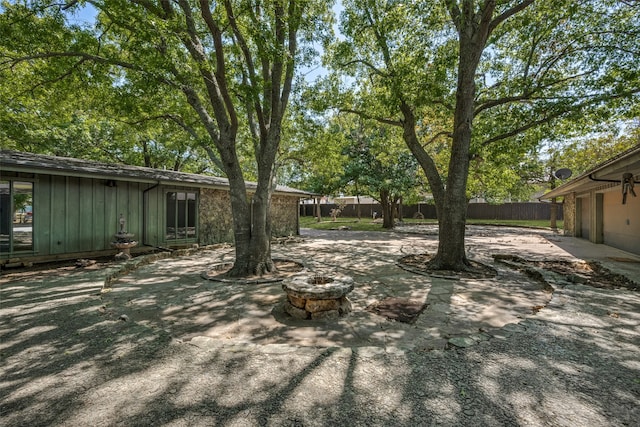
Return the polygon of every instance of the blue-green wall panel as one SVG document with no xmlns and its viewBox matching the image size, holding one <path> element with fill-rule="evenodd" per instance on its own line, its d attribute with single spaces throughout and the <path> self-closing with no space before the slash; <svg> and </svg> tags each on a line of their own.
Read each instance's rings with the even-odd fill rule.
<svg viewBox="0 0 640 427">
<path fill-rule="evenodd" d="M 147 184 L 120 182 L 114 187 L 106 186 L 105 180 L 85 178 L 45 175 L 39 175 L 35 181 L 34 192 L 34 229 L 37 255 L 51 255 L 76 252 L 89 252 L 113 249 L 110 245 L 119 229 L 119 219 L 120 213 L 124 214 L 128 231 L 136 234 L 135 238 L 140 240 L 142 236 L 143 218 L 142 193 Z"/>
<path fill-rule="evenodd" d="M 34 205 L 34 218 L 33 222 L 35 250 L 38 255 L 42 254 L 47 255 L 50 253 L 51 227 L 51 217 L 49 213 L 51 210 L 51 200 L 50 196 L 51 177 L 47 175 L 39 176 L 34 185 L 34 195 L 33 199 Z"/>
<path fill-rule="evenodd" d="M 51 204 L 50 217 L 50 239 L 49 254 L 59 254 L 67 252 L 65 248 L 67 239 L 66 234 L 67 196 L 67 192 L 66 177 L 62 176 L 52 176 L 49 195 Z"/>
<path fill-rule="evenodd" d="M 82 239 L 79 227 L 80 221 L 80 211 L 79 202 L 80 204 L 81 179 L 76 177 L 66 177 L 66 204 L 65 208 L 66 212 L 64 216 L 64 227 L 66 231 L 64 237 L 64 244 L 65 252 L 78 252 L 82 251 Z"/>
<path fill-rule="evenodd" d="M 35 255 L 40 256 L 61 255 L 67 253 L 89 253 L 98 251 L 113 250 L 111 243 L 119 229 L 119 219 L 121 212 L 126 220 L 126 230 L 134 235 L 134 239 L 152 246 L 166 246 L 165 238 L 165 195 L 167 191 L 192 191 L 199 192 L 199 188 L 158 186 L 148 183 L 117 181 L 115 186 L 108 186 L 106 180 L 80 177 L 36 174 L 34 178 L 34 233 Z M 142 242 L 145 236 L 144 229 L 146 229 L 146 242 Z"/>
<path fill-rule="evenodd" d="M 77 213 L 78 217 L 78 231 L 79 233 L 78 240 L 80 251 L 92 251 L 94 246 L 93 242 L 95 233 L 94 233 L 93 198 L 94 194 L 93 181 L 92 179 L 86 179 L 79 182 L 79 189 L 78 193 L 79 197 Z"/>
<path fill-rule="evenodd" d="M 107 188 L 103 180 L 93 180 L 92 185 L 93 189 L 92 193 L 93 195 L 91 211 L 92 215 L 91 216 L 93 232 L 93 239 L 92 250 L 101 250 L 108 246 L 108 242 L 105 231 L 105 194 Z"/>
</svg>

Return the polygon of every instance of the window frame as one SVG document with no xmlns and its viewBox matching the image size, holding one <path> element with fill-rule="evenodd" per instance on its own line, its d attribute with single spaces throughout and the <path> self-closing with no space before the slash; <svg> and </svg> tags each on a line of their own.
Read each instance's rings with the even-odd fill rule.
<svg viewBox="0 0 640 427">
<path fill-rule="evenodd" d="M 198 242 L 199 236 L 199 206 L 200 196 L 199 191 L 195 189 L 173 188 L 166 188 L 163 192 L 163 204 L 162 241 L 166 244 L 172 244 L 193 243 Z M 174 218 L 173 228 L 175 237 L 171 239 L 169 231 L 170 226 L 169 222 L 170 218 L 169 213 L 169 193 L 182 194 L 184 195 L 184 205 L 185 209 L 184 216 L 186 223 L 182 228 L 179 223 L 180 217 L 180 203 L 175 203 L 173 216 Z M 189 237 L 189 216 L 192 214 L 188 202 L 190 193 L 194 195 L 193 211 L 193 235 Z M 184 237 L 180 237 L 178 231 L 181 228 L 186 229 Z M 176 195 L 176 201 L 181 200 Z"/>
<path fill-rule="evenodd" d="M 9 221 L 8 244 L 8 250 L 4 251 L 0 250 L 0 255 L 4 258 L 10 258 L 16 255 L 33 254 L 37 253 L 36 221 L 34 211 L 34 206 L 36 197 L 35 184 L 35 180 L 33 179 L 16 176 L 4 176 L 0 178 L 0 182 L 7 182 L 9 185 Z M 31 209 L 30 221 L 28 221 L 31 227 L 31 245 L 30 249 L 15 249 L 15 230 L 14 213 L 15 215 L 14 197 L 16 193 L 15 186 L 16 182 L 30 184 L 31 188 L 31 201 L 30 205 Z M 28 212 L 24 212 L 25 217 Z M 25 220 L 24 224 L 28 223 Z"/>
</svg>

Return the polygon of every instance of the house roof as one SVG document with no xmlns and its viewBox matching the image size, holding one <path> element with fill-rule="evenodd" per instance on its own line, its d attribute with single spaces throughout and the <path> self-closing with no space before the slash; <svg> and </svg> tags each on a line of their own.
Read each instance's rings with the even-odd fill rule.
<svg viewBox="0 0 640 427">
<path fill-rule="evenodd" d="M 229 181 L 225 178 L 135 166 L 98 162 L 74 158 L 44 155 L 8 150 L 0 150 L 0 171 L 7 170 L 29 173 L 43 173 L 48 174 L 128 181 L 144 182 L 156 184 L 191 186 L 225 189 L 229 189 Z M 311 193 L 289 187 L 277 185 L 275 193 L 308 197 Z M 246 182 L 247 190 L 254 190 L 258 185 L 254 182 Z"/>
<path fill-rule="evenodd" d="M 549 199 L 566 195 L 573 192 L 580 193 L 586 192 L 597 188 L 607 184 L 612 185 L 615 183 L 620 184 L 624 173 L 632 173 L 636 181 L 640 181 L 640 144 L 639 144 L 599 164 L 590 170 L 567 182 L 554 189 L 540 197 L 540 199 Z"/>
</svg>

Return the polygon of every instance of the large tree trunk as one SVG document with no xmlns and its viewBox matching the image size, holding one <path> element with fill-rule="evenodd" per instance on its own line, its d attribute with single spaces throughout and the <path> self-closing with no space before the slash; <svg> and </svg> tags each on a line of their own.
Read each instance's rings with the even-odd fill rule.
<svg viewBox="0 0 640 427">
<path fill-rule="evenodd" d="M 473 82 L 473 74 L 466 76 L 465 80 L 459 80 L 459 86 L 469 85 L 469 79 L 471 83 L 470 93 L 472 98 L 468 99 L 469 93 L 461 94 L 459 90 L 455 114 L 454 137 L 446 187 L 441 178 L 433 160 L 419 143 L 415 131 L 415 121 L 413 113 L 408 106 L 401 106 L 404 118 L 404 129 L 403 136 L 406 143 L 420 164 L 428 180 L 434 198 L 439 228 L 439 241 L 437 253 L 431 261 L 431 268 L 442 269 L 462 270 L 467 268 L 467 262 L 465 252 L 465 233 L 467 204 L 466 193 L 467 176 L 470 162 L 469 155 L 471 132 L 471 119 L 465 122 L 464 117 L 473 113 L 473 96 L 475 89 Z"/>
<path fill-rule="evenodd" d="M 208 2 L 200 2 L 200 14 L 205 24 L 200 28 L 193 21 L 188 2 L 178 2 L 187 16 L 187 36 L 183 36 L 183 42 L 191 55 L 198 63 L 214 117 L 203 106 L 197 92 L 190 87 L 182 86 L 190 104 L 195 110 L 206 127 L 219 152 L 230 185 L 236 252 L 236 259 L 230 275 L 241 276 L 266 273 L 274 270 L 270 247 L 271 235 L 270 206 L 274 183 L 275 161 L 281 138 L 281 127 L 292 86 L 297 48 L 297 32 L 300 25 L 304 6 L 295 1 L 267 3 L 265 14 L 261 12 L 252 18 L 274 29 L 270 38 L 261 33 L 259 49 L 253 51 L 251 38 L 257 33 L 244 31 L 244 14 L 234 10 L 235 2 L 223 1 L 226 18 L 225 28 L 217 26 L 221 22 L 213 16 Z M 258 175 L 255 193 L 249 203 L 235 143 L 239 126 L 237 113 L 241 109 L 229 84 L 240 76 L 251 90 L 242 96 L 243 106 L 252 140 Z M 229 51 L 225 49 L 230 43 L 234 43 L 234 49 L 243 61 L 242 65 L 230 72 L 226 62 Z M 213 63 L 209 62 L 206 46 L 200 39 L 198 32 L 208 28 L 215 49 L 208 53 L 215 56 Z"/>
<path fill-rule="evenodd" d="M 467 262 L 465 252 L 465 233 L 467 204 L 466 193 L 467 174 L 469 166 L 469 160 L 470 126 L 465 129 L 469 136 L 466 142 L 466 146 L 457 147 L 454 139 L 450 168 L 446 189 L 432 159 L 417 142 L 415 131 L 412 126 L 413 120 L 405 121 L 405 141 L 418 160 L 427 177 L 434 198 L 439 229 L 439 241 L 437 253 L 431 261 L 431 267 L 437 269 L 443 269 L 462 270 L 467 268 Z M 465 135 L 458 135 L 458 145 L 464 141 Z M 406 112 L 405 118 L 409 116 Z"/>
<path fill-rule="evenodd" d="M 315 197 L 314 200 L 314 202 L 316 213 L 315 217 L 317 222 L 321 222 L 321 208 L 320 199 L 319 197 Z"/>
<path fill-rule="evenodd" d="M 442 214 L 439 218 L 439 237 L 438 252 L 432 260 L 433 268 L 460 270 L 465 268 L 467 263 L 465 252 L 465 234 L 467 203 L 466 190 L 470 160 L 469 156 L 471 137 L 471 126 L 473 118 L 475 91 L 475 64 L 465 63 L 466 56 L 461 54 L 459 69 L 458 87 L 454 120 L 454 127 L 452 148 L 444 200 L 442 206 Z"/>
<path fill-rule="evenodd" d="M 486 10 L 476 14 L 474 2 L 463 2 L 461 16 L 455 17 L 459 36 L 459 55 L 456 100 L 454 115 L 451 155 L 444 196 L 439 213 L 439 238 L 438 251 L 430 263 L 433 268 L 459 271 L 468 268 L 469 264 L 465 251 L 465 235 L 467 204 L 466 192 L 470 159 L 470 151 L 475 103 L 475 77 L 480 58 L 486 44 L 486 40 L 490 31 L 490 21 L 495 3 L 485 3 Z"/>
<path fill-rule="evenodd" d="M 385 229 L 393 229 L 394 227 L 393 201 L 391 200 L 390 191 L 382 189 L 384 190 L 380 190 L 380 202 L 382 207 L 383 223 L 382 227 Z"/>
<path fill-rule="evenodd" d="M 235 260 L 233 268 L 228 275 L 235 277 L 251 275 L 261 275 L 275 270 L 271 255 L 271 231 L 269 209 L 270 201 L 262 195 L 255 194 L 249 204 L 246 197 L 232 197 L 232 202 L 234 214 Z"/>
<path fill-rule="evenodd" d="M 234 225 L 237 216 L 240 223 L 236 230 L 236 259 L 233 268 L 229 274 L 235 276 L 260 275 L 274 271 L 275 267 L 271 257 L 271 221 L 270 210 L 273 187 L 275 158 L 279 144 L 279 127 L 276 123 L 265 136 L 266 141 L 261 143 L 262 155 L 258 161 L 258 182 L 249 206 L 245 195 L 244 207 L 233 205 L 232 197 L 232 209 L 240 209 L 240 212 L 234 210 Z M 248 239 L 246 230 L 248 224 Z"/>
<path fill-rule="evenodd" d="M 272 139 L 264 144 L 263 156 L 262 161 L 258 165 L 258 181 L 255 192 L 249 201 L 246 185 L 241 167 L 237 157 L 235 142 L 236 133 L 234 128 L 230 128 L 228 133 L 222 134 L 217 148 L 220 154 L 228 180 L 233 218 L 233 226 L 235 249 L 235 260 L 234 265 L 229 275 L 235 277 L 258 275 L 272 271 L 274 267 L 271 257 L 271 249 L 270 245 L 271 235 L 270 210 L 275 154 L 279 144 Z M 277 138 L 279 135 L 276 128 L 267 138 Z"/>
<path fill-rule="evenodd" d="M 250 252 L 252 236 L 251 211 L 247 198 L 246 186 L 241 172 L 235 172 L 234 169 L 226 170 L 229 181 L 229 187 L 231 203 L 231 208 L 233 215 L 233 227 L 235 250 L 235 263 L 230 275 L 235 276 L 240 276 L 250 269 Z"/>
<path fill-rule="evenodd" d="M 250 247 L 250 263 L 247 269 L 248 271 L 258 275 L 270 272 L 275 270 L 273 262 L 271 258 L 271 219 L 270 214 L 271 196 L 270 192 L 262 190 L 260 194 L 256 193 L 253 198 L 252 202 L 253 214 L 252 241 Z"/>
<path fill-rule="evenodd" d="M 231 185 L 231 201 L 234 221 L 235 257 L 234 267 L 228 275 L 236 277 L 251 275 L 261 275 L 275 270 L 271 255 L 271 230 L 270 209 L 271 195 L 269 190 L 258 188 L 249 202 L 246 195 L 242 190 L 240 184 Z"/>
</svg>

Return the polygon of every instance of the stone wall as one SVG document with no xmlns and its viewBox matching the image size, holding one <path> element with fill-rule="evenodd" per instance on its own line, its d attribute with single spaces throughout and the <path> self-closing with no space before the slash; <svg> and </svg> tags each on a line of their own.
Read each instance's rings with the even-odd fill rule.
<svg viewBox="0 0 640 427">
<path fill-rule="evenodd" d="M 230 196 L 228 191 L 202 188 L 200 192 L 199 211 L 199 240 L 201 245 L 206 245 L 225 242 L 233 242 L 233 223 L 231 209 Z"/>
<path fill-rule="evenodd" d="M 295 197 L 278 195 L 274 195 L 272 198 L 271 210 L 272 228 L 272 235 L 275 237 L 280 237 L 292 235 L 298 235 L 299 231 L 298 222 L 299 198 Z"/>
<path fill-rule="evenodd" d="M 230 196 L 228 191 L 202 188 L 200 192 L 199 219 L 200 245 L 206 245 L 225 242 L 234 242 Z M 299 201 L 298 197 L 282 196 L 272 196 L 271 210 L 272 224 L 272 236 L 279 237 L 298 234 L 298 211 Z"/>
<path fill-rule="evenodd" d="M 564 220 L 563 227 L 565 235 L 570 236 L 574 236 L 576 223 L 576 193 L 571 193 L 564 196 L 563 208 Z"/>
</svg>

